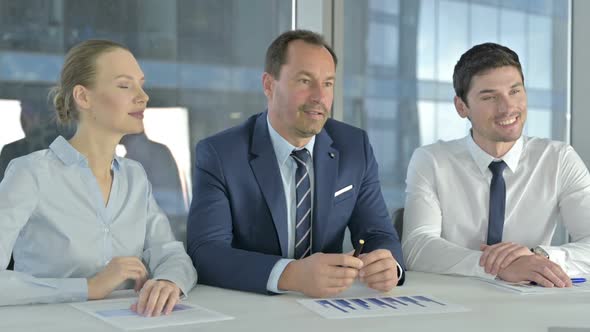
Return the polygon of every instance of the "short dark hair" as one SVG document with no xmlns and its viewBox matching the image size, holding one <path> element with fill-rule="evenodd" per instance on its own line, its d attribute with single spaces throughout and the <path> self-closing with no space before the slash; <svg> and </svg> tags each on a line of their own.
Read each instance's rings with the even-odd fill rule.
<svg viewBox="0 0 590 332">
<path fill-rule="evenodd" d="M 292 30 L 283 33 L 274 40 L 267 49 L 265 61 L 265 72 L 270 74 L 276 79 L 278 79 L 280 74 L 281 66 L 287 62 L 287 51 L 289 43 L 296 40 L 301 40 L 306 43 L 323 47 L 328 50 L 332 57 L 335 65 L 337 65 L 337 56 L 330 46 L 320 34 L 306 30 Z"/>
<path fill-rule="evenodd" d="M 524 77 L 518 55 L 513 51 L 507 47 L 493 43 L 485 43 L 474 46 L 462 55 L 454 68 L 453 81 L 453 85 L 456 95 L 467 105 L 467 95 L 471 86 L 473 76 L 481 74 L 491 69 L 507 66 L 515 67 L 519 71 L 524 85 Z"/>
</svg>

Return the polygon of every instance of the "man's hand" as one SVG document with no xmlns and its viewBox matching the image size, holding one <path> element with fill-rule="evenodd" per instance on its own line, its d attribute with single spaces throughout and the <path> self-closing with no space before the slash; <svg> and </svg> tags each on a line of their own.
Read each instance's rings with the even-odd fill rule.
<svg viewBox="0 0 590 332">
<path fill-rule="evenodd" d="M 562 269 L 559 265 L 546 258 L 536 255 L 525 255 L 517 259 L 498 273 L 498 277 L 506 281 L 511 282 L 533 281 L 542 286 L 547 287 L 571 287 L 572 285 L 570 278 Z"/>
<path fill-rule="evenodd" d="M 87 280 L 88 286 L 88 299 L 92 300 L 97 299 L 101 299 L 107 296 L 115 289 L 124 282 L 129 279 L 135 280 L 135 290 L 138 291 L 143 285 L 147 279 L 148 274 L 143 262 L 137 257 L 114 257 L 105 268 L 93 277 Z"/>
<path fill-rule="evenodd" d="M 389 250 L 379 249 L 361 256 L 361 260 L 363 261 L 363 266 L 359 273 L 360 280 L 364 283 L 369 287 L 384 292 L 390 291 L 392 289 L 397 285 L 399 276 L 398 273 L 397 262 Z"/>
<path fill-rule="evenodd" d="M 139 314 L 147 317 L 156 316 L 160 316 L 161 312 L 167 315 L 171 313 L 174 307 L 180 301 L 180 289 L 172 282 L 165 280 L 159 280 L 149 279 L 144 285 L 140 292 L 140 295 L 137 303 L 132 305 L 131 309 Z"/>
<path fill-rule="evenodd" d="M 301 292 L 308 296 L 315 297 L 327 297 L 335 295 L 345 290 L 350 287 L 358 275 L 359 271 L 363 266 L 361 259 L 344 254 L 331 254 L 317 253 L 303 259 L 290 262 L 281 275 L 278 284 L 279 290 L 297 291 Z"/>
<path fill-rule="evenodd" d="M 504 269 L 517 259 L 523 256 L 533 255 L 529 248 L 512 242 L 503 242 L 492 245 L 481 244 L 480 248 L 483 252 L 481 256 L 479 264 L 484 267 L 486 273 L 496 275 L 503 269 Z"/>
</svg>

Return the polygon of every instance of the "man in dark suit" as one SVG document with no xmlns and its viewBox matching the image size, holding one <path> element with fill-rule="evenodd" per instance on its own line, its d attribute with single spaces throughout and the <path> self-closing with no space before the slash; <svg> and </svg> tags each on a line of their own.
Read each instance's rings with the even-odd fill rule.
<svg viewBox="0 0 590 332">
<path fill-rule="evenodd" d="M 187 236 L 188 251 L 199 274 L 199 282 L 215 286 L 264 293 L 279 293 L 285 291 L 297 291 L 313 297 L 333 296 L 348 288 L 357 277 L 371 288 L 386 292 L 403 282 L 403 261 L 400 243 L 389 217 L 381 192 L 376 162 L 366 132 L 329 118 L 332 104 L 337 58 L 320 35 L 307 31 L 288 31 L 275 39 L 267 51 L 265 69 L 262 79 L 264 91 L 268 101 L 268 111 L 252 116 L 243 124 L 203 140 L 197 145 L 194 178 L 194 194 L 189 214 Z M 342 244 L 346 227 L 350 229 L 353 242 L 357 247 L 360 239 L 365 241 L 363 253 L 360 257 L 342 253 Z"/>
</svg>

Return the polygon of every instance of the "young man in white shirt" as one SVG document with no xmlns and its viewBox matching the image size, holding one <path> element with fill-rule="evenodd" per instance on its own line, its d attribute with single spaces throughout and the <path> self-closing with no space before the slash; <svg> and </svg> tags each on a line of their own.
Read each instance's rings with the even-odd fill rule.
<svg viewBox="0 0 590 332">
<path fill-rule="evenodd" d="M 437 143 L 419 148 L 414 152 L 408 170 L 402 246 L 407 266 L 410 270 L 501 279 L 512 282 L 533 281 L 546 287 L 571 287 L 570 276 L 590 274 L 590 178 L 587 168 L 572 147 L 565 143 L 521 135 L 527 114 L 527 99 L 522 70 L 517 53 L 499 44 L 488 43 L 475 46 L 462 55 L 454 70 L 453 83 L 456 94 L 454 102 L 458 115 L 471 121 L 472 127 L 469 135 L 461 139 Z M 550 245 L 558 220 L 562 220 L 571 237 L 571 243 L 558 246 Z"/>
</svg>

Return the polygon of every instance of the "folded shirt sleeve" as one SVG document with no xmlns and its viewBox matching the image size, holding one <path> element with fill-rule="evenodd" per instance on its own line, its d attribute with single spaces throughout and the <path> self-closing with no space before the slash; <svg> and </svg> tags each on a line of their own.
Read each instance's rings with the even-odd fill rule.
<svg viewBox="0 0 590 332">
<path fill-rule="evenodd" d="M 0 295 L 0 305 L 16 305 L 40 303 L 53 303 L 79 301 L 87 300 L 87 280 L 83 278 L 37 278 L 24 273 L 5 270 L 10 260 L 13 248 L 19 234 L 35 210 L 38 203 L 39 183 L 29 159 L 19 158 L 12 161 L 7 168 L 4 178 L 0 185 Z"/>
<path fill-rule="evenodd" d="M 568 275 L 573 276 L 590 274 L 590 175 L 583 161 L 571 146 L 567 145 L 560 152 L 560 166 L 558 170 L 558 181 L 560 188 L 558 196 L 558 206 L 562 220 L 570 236 L 570 242 L 559 246 L 541 246 L 548 252 L 550 259 L 561 266 Z"/>
<path fill-rule="evenodd" d="M 175 239 L 170 226 L 169 220 L 157 204 L 151 192 L 151 185 L 148 184 L 148 201 L 147 226 L 143 257 L 143 259 L 150 273 L 150 278 L 155 279 L 167 280 L 176 284 L 182 292 L 182 296 L 187 296 L 189 291 L 194 287 L 197 281 L 197 273 L 193 264 L 184 247 L 183 243 Z"/>
</svg>

